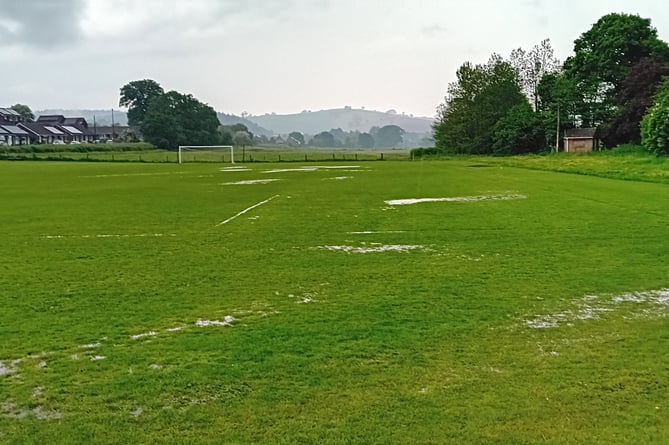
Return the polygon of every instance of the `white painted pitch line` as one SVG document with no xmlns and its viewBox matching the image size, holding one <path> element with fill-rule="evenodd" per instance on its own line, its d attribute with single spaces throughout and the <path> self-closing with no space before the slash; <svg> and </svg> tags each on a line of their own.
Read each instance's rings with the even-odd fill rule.
<svg viewBox="0 0 669 445">
<path fill-rule="evenodd" d="M 355 169 L 360 168 L 360 165 L 347 165 L 343 166 L 314 166 L 314 168 L 319 169 L 332 169 L 336 170 L 341 169 Z"/>
<path fill-rule="evenodd" d="M 265 200 L 251 206 L 245 209 L 231 217 L 223 221 L 216 225 L 224 225 L 244 214 L 254 209 L 267 203 L 280 196 L 281 195 L 275 195 Z"/>
<path fill-rule="evenodd" d="M 318 249 L 333 251 L 339 251 L 349 253 L 372 253 L 395 252 L 407 252 L 415 250 L 425 250 L 425 246 L 415 245 L 382 245 L 364 246 L 360 247 L 343 245 L 344 246 L 319 246 Z"/>
<path fill-rule="evenodd" d="M 158 172 L 156 173 L 137 173 L 115 174 L 107 174 L 93 175 L 77 176 L 80 178 L 95 178 L 116 177 L 121 177 L 144 176 L 152 176 L 175 175 L 181 175 L 187 172 Z"/>
<path fill-rule="evenodd" d="M 224 317 L 224 321 L 216 320 L 207 320 L 199 319 L 195 322 L 198 327 L 219 326 L 229 326 L 237 320 L 233 316 L 227 315 Z"/>
<path fill-rule="evenodd" d="M 132 334 L 131 338 L 136 340 L 139 339 L 146 337 L 156 336 L 157 334 L 157 332 L 153 331 L 149 331 L 149 332 L 133 335 Z"/>
<path fill-rule="evenodd" d="M 268 174 L 278 173 L 293 172 L 311 172 L 316 171 L 319 169 L 315 167 L 302 167 L 298 168 L 275 169 L 263 171 L 263 173 Z"/>
<path fill-rule="evenodd" d="M 395 231 L 359 231 L 347 232 L 347 234 L 354 235 L 362 235 L 381 234 L 394 234 L 405 233 L 405 231 L 399 230 Z"/>
<path fill-rule="evenodd" d="M 263 171 L 263 173 L 273 173 L 296 172 L 312 172 L 322 170 L 331 170 L 354 171 L 359 171 L 354 169 L 358 169 L 361 167 L 358 165 L 353 165 L 351 166 L 348 165 L 344 166 L 306 166 L 294 168 L 275 169 L 267 170 Z"/>
<path fill-rule="evenodd" d="M 176 237 L 176 234 L 168 234 L 156 233 L 152 234 L 148 233 L 142 234 L 105 234 L 83 235 L 44 235 L 43 238 L 50 239 L 56 239 L 77 238 L 81 239 L 100 238 L 135 238 L 158 237 Z"/>
<path fill-rule="evenodd" d="M 502 201 L 511 200 L 526 199 L 527 195 L 517 194 L 499 194 L 497 195 L 464 196 L 460 197 L 430 198 L 416 198 L 392 200 L 383 201 L 388 205 L 392 206 L 409 205 L 422 203 L 439 202 L 465 202 L 488 201 Z"/>
<path fill-rule="evenodd" d="M 256 179 L 254 180 L 245 180 L 233 182 L 222 183 L 221 185 L 250 185 L 263 184 L 267 184 L 272 182 L 281 181 L 281 179 Z"/>
<path fill-rule="evenodd" d="M 249 168 L 245 167 L 227 167 L 219 170 L 219 171 L 224 172 L 246 172 L 253 171 Z"/>
</svg>

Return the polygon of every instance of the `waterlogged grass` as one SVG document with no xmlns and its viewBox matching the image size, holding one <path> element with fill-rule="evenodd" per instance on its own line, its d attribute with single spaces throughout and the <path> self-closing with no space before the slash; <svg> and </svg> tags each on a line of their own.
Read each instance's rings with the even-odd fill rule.
<svg viewBox="0 0 669 445">
<path fill-rule="evenodd" d="M 0 195 L 3 229 L 0 239 L 0 362 L 0 443 L 455 443 L 648 444 L 669 442 L 669 366 L 666 304 L 661 290 L 669 287 L 667 220 L 669 193 L 667 184 L 616 180 L 522 169 L 465 159 L 451 161 L 328 163 L 326 169 L 314 164 L 248 164 L 236 172 L 216 164 L 0 163 Z M 389 206 L 385 200 L 458 197 L 462 200 Z M 657 297 L 620 298 L 630 291 L 660 291 Z M 560 319 L 556 327 L 533 328 L 534 321 Z M 273 182 L 227 184 L 269 179 Z M 481 199 L 503 195 L 514 199 Z"/>
</svg>

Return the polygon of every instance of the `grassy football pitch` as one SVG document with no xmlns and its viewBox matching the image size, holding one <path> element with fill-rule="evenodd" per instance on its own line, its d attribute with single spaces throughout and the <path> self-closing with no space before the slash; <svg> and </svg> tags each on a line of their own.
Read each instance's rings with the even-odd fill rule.
<svg viewBox="0 0 669 445">
<path fill-rule="evenodd" d="M 669 185 L 521 169 L 466 160 L 443 161 L 282 164 L 187 164 L 0 162 L 0 254 L 0 443 L 100 443 L 433 444 L 452 443 L 648 444 L 669 442 Z"/>
</svg>

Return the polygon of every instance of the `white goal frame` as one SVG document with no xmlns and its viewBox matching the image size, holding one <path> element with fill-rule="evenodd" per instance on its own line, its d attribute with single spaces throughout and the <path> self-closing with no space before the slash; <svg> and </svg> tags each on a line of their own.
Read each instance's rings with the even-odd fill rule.
<svg viewBox="0 0 669 445">
<path fill-rule="evenodd" d="M 233 164 L 235 163 L 234 158 L 234 146 L 230 145 L 210 145 L 204 146 L 190 145 L 178 146 L 178 163 L 182 165 L 182 149 L 206 149 L 225 148 L 229 148 L 231 155 L 231 163 Z"/>
</svg>

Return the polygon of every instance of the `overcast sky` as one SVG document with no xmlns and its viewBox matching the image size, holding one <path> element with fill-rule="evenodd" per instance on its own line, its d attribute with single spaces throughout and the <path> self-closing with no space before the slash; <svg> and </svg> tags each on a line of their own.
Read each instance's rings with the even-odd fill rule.
<svg viewBox="0 0 669 445">
<path fill-rule="evenodd" d="M 4 0 L 0 0 L 0 64 L 3 68 L 0 86 L 0 107 L 24 102 L 34 110 L 49 108 L 118 108 L 119 88 L 129 81 L 152 78 L 165 88 L 191 94 L 222 112 L 239 114 L 290 113 L 348 106 L 386 111 L 392 109 L 409 114 L 433 116 L 459 66 L 466 61 L 482 64 L 494 51 L 506 57 L 516 47 L 528 49 L 548 37 L 561 61 L 572 54 L 573 41 L 603 15 L 612 12 L 634 13 L 650 19 L 664 41 L 669 40 L 669 19 L 665 0 L 458 0 Z"/>
</svg>

